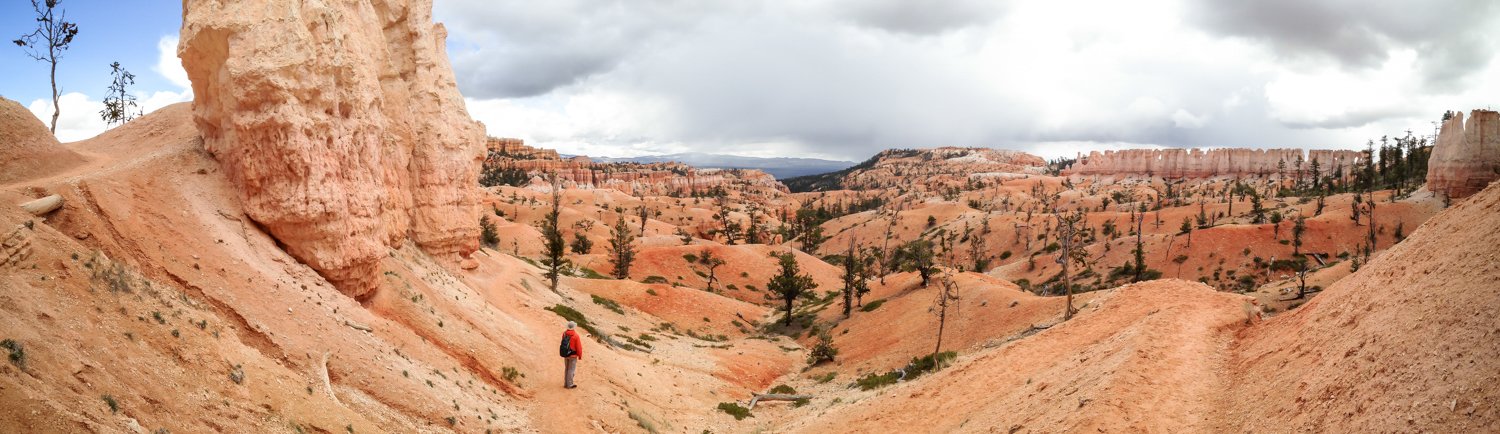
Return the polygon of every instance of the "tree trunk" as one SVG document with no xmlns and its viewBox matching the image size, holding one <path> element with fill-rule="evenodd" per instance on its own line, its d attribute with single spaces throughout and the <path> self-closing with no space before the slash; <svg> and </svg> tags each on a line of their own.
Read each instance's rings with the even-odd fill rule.
<svg viewBox="0 0 1500 434">
<path fill-rule="evenodd" d="M 59 97 L 56 82 L 56 56 L 53 52 L 54 49 L 49 47 L 50 63 L 50 75 L 52 95 L 52 99 L 54 107 L 54 112 L 51 118 L 50 130 L 55 136 L 56 130 L 57 120 L 60 114 Z"/>
</svg>

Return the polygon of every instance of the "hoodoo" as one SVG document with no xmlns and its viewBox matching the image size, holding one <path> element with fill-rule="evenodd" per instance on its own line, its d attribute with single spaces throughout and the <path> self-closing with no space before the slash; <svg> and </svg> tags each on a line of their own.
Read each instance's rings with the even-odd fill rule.
<svg viewBox="0 0 1500 434">
<path fill-rule="evenodd" d="M 1466 124 L 1463 113 L 1457 112 L 1443 122 L 1439 135 L 1428 164 L 1427 183 L 1430 190 L 1441 193 L 1452 199 L 1462 198 L 1475 194 L 1500 177 L 1500 112 L 1478 109 L 1471 111 Z"/>
<path fill-rule="evenodd" d="M 1168 178 L 1200 178 L 1216 176 L 1248 176 L 1274 174 L 1284 170 L 1289 174 L 1296 169 L 1298 160 L 1308 164 L 1317 160 L 1323 168 L 1331 170 L 1337 166 L 1352 167 L 1362 163 L 1363 157 L 1359 151 L 1311 150 L 1305 156 L 1302 149 L 1164 149 L 1160 150 L 1144 149 L 1130 149 L 1117 151 L 1091 152 L 1063 171 L 1064 175 L 1112 175 L 1116 174 L 1161 176 Z M 1310 166 L 1303 165 L 1305 171 Z"/>
<path fill-rule="evenodd" d="M 344 0 L 311 3 L 277 0 L 262 2 L 185 1 L 179 53 L 196 97 L 193 117 L 208 150 L 219 161 L 244 202 L 248 215 L 268 230 L 292 254 L 354 297 L 370 292 L 379 273 L 377 258 L 408 240 L 439 257 L 465 256 L 476 250 L 479 230 L 474 219 L 477 172 L 484 138 L 481 125 L 471 119 L 458 92 L 444 47 L 446 29 L 431 22 L 431 0 Z"/>
</svg>

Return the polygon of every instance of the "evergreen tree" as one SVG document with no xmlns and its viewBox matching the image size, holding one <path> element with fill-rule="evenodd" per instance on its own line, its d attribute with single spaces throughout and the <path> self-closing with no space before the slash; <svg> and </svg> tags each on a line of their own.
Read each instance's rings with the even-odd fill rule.
<svg viewBox="0 0 1500 434">
<path fill-rule="evenodd" d="M 593 243 L 584 232 L 574 232 L 574 239 L 570 245 L 571 251 L 576 254 L 590 254 L 593 244 Z"/>
<path fill-rule="evenodd" d="M 1294 256 L 1301 254 L 1300 248 L 1303 244 L 1302 239 L 1302 235 L 1306 229 L 1305 224 L 1305 217 L 1298 215 L 1294 221 L 1292 246 L 1294 247 Z"/>
<path fill-rule="evenodd" d="M 929 283 L 930 279 L 937 268 L 935 263 L 934 244 L 931 240 L 919 238 L 898 247 L 894 253 L 896 262 L 903 271 L 917 271 L 921 279 L 921 286 L 926 287 Z"/>
<path fill-rule="evenodd" d="M 844 272 L 842 277 L 843 289 L 843 313 L 846 318 L 850 317 L 855 297 L 862 292 L 868 292 L 867 278 L 864 269 L 865 264 L 856 247 L 856 242 L 852 238 L 849 247 L 841 263 Z"/>
<path fill-rule="evenodd" d="M 705 247 L 697 257 L 696 263 L 704 268 L 707 280 L 706 285 L 708 290 L 713 291 L 718 280 L 716 276 L 716 269 L 726 263 L 724 260 L 713 255 L 710 248 Z"/>
<path fill-rule="evenodd" d="M 565 252 L 565 245 L 564 238 L 558 224 L 560 214 L 561 190 L 553 177 L 552 182 L 551 209 L 546 215 L 541 225 L 541 231 L 544 243 L 544 252 L 546 256 L 543 263 L 547 268 L 545 275 L 549 280 L 549 286 L 551 290 L 556 291 L 561 272 L 568 262 L 563 256 Z"/>
<path fill-rule="evenodd" d="M 767 283 L 768 294 L 767 298 L 783 302 L 785 314 L 784 325 L 790 328 L 793 317 L 793 308 L 796 300 L 809 294 L 811 290 L 819 286 L 813 281 L 811 276 L 801 273 L 794 255 L 789 252 L 777 254 L 773 252 L 772 256 L 778 259 L 779 272 Z"/>
<path fill-rule="evenodd" d="M 629 277 L 629 269 L 636 253 L 632 244 L 635 237 L 625 220 L 623 214 L 617 217 L 617 222 L 611 227 L 610 253 L 614 267 L 612 275 L 618 279 L 625 279 Z"/>
</svg>

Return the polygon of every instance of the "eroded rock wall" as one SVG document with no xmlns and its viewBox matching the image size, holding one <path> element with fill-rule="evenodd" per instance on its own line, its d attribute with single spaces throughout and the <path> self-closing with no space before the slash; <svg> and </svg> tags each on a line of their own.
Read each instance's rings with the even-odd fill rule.
<svg viewBox="0 0 1500 434">
<path fill-rule="evenodd" d="M 249 216 L 268 230 L 291 254 L 355 297 L 370 292 L 379 274 L 377 258 L 409 238 L 425 250 L 440 257 L 466 255 L 477 249 L 478 229 L 474 218 L 477 199 L 476 179 L 483 140 L 483 128 L 469 117 L 455 84 L 444 46 L 446 30 L 431 21 L 431 0 L 335 0 L 326 2 L 185 0 L 179 52 L 195 93 L 194 119 L 208 149 L 223 166 L 228 177 L 238 188 Z"/>
<path fill-rule="evenodd" d="M 1500 112 L 1485 110 L 1472 110 L 1466 122 L 1463 113 L 1459 112 L 1444 122 L 1429 160 L 1427 179 L 1428 189 L 1454 199 L 1462 198 L 1475 194 L 1500 177 Z"/>
<path fill-rule="evenodd" d="M 1305 152 L 1300 149 L 1215 149 L 1207 150 L 1195 149 L 1134 149 L 1102 152 L 1094 151 L 1085 156 L 1080 155 L 1077 162 L 1063 171 L 1064 175 L 1149 175 L 1167 178 L 1200 178 L 1218 176 L 1257 176 L 1282 173 L 1292 176 L 1297 170 L 1297 162 L 1302 161 L 1302 171 L 1311 171 L 1311 161 L 1316 160 L 1324 171 L 1340 166 L 1349 167 L 1362 163 L 1364 156 L 1361 151 L 1329 150 L 1313 150 Z"/>
<path fill-rule="evenodd" d="M 568 188 L 607 188 L 639 196 L 686 196 L 709 193 L 718 189 L 763 197 L 775 196 L 787 192 L 787 188 L 769 174 L 758 170 L 697 168 L 682 163 L 600 163 L 581 156 L 564 159 L 554 150 L 531 147 L 518 139 L 490 138 L 487 142 L 487 152 L 484 161 L 485 168 L 519 169 L 531 177 L 530 184 L 546 185 L 548 175 L 555 175 L 562 186 Z"/>
</svg>

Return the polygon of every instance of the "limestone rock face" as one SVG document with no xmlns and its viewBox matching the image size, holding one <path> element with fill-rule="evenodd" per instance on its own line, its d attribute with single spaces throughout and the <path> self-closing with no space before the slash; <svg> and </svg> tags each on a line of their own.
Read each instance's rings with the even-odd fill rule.
<svg viewBox="0 0 1500 434">
<path fill-rule="evenodd" d="M 1429 160 L 1427 183 L 1429 189 L 1455 199 L 1462 198 L 1475 194 L 1500 177 L 1500 112 L 1485 110 L 1472 110 L 1466 123 L 1462 113 L 1457 113 L 1443 124 Z"/>
<path fill-rule="evenodd" d="M 185 0 L 179 52 L 195 93 L 194 120 L 208 149 L 223 166 L 227 177 L 238 187 L 249 216 L 267 229 L 293 256 L 312 267 L 352 297 L 371 291 L 379 274 L 377 260 L 386 250 L 410 239 L 429 253 L 442 257 L 466 256 L 478 248 L 475 182 L 484 137 L 482 127 L 468 116 L 445 53 L 446 30 L 431 21 L 431 0 L 335 0 L 315 2 L 284 0 L 255 1 Z"/>
<path fill-rule="evenodd" d="M 1136 149 L 1098 152 L 1094 151 L 1079 157 L 1077 162 L 1062 171 L 1064 175 L 1149 175 L 1167 178 L 1200 178 L 1218 176 L 1255 176 L 1275 174 L 1283 170 L 1289 177 L 1296 172 L 1299 160 L 1303 171 L 1311 171 L 1311 163 L 1316 160 L 1324 171 L 1339 167 L 1352 167 L 1363 162 L 1363 153 L 1358 151 L 1330 150 L 1312 150 L 1305 153 L 1300 149 L 1218 149 L 1204 150 L 1196 149 Z"/>
</svg>

